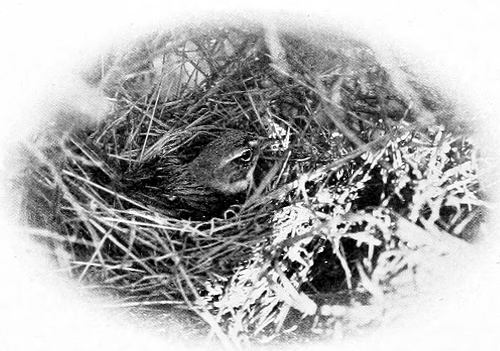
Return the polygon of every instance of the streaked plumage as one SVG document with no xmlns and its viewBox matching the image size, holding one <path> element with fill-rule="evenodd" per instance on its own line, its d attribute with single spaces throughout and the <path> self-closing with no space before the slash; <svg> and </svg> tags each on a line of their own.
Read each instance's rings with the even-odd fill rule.
<svg viewBox="0 0 500 351">
<path fill-rule="evenodd" d="M 221 215 L 224 210 L 241 199 L 252 182 L 252 176 L 257 156 L 259 141 L 255 136 L 239 131 L 231 131 L 223 134 L 205 146 L 198 156 L 188 164 L 180 164 L 172 158 L 159 158 L 140 165 L 124 177 L 124 191 L 131 198 L 149 207 L 178 218 L 205 219 L 215 216 Z"/>
</svg>

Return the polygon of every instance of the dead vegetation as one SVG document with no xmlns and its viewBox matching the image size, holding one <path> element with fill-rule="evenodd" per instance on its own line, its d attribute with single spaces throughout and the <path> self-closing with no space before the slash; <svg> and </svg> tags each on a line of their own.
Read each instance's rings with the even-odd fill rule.
<svg viewBox="0 0 500 351">
<path fill-rule="evenodd" d="M 454 106 L 429 87 L 423 86 L 407 69 L 399 71 L 405 79 L 394 80 L 366 45 L 341 38 L 331 38 L 324 46 L 291 33 L 270 34 L 259 28 L 207 28 L 152 35 L 121 52 L 107 55 L 85 75 L 88 82 L 104 89 L 115 110 L 95 127 L 73 130 L 57 140 L 41 134 L 25 150 L 28 161 L 21 183 L 26 195 L 24 207 L 31 234 L 48 247 L 58 265 L 85 287 L 113 296 L 117 308 L 148 309 L 175 314 L 177 309 L 192 311 L 191 322 L 199 334 L 217 338 L 225 346 L 295 340 L 362 332 L 365 327 L 383 324 L 385 316 L 394 312 L 408 290 L 425 291 L 425 281 L 434 279 L 431 270 L 445 256 L 469 247 L 485 214 L 484 197 L 478 182 L 477 151 L 469 138 L 469 131 L 452 120 Z M 136 202 L 115 188 L 120 176 L 136 164 L 160 157 L 173 157 L 182 162 L 190 161 L 213 136 L 227 129 L 240 129 L 274 139 L 274 145 L 263 153 L 256 174 L 256 184 L 243 204 L 231 207 L 224 216 L 206 221 L 174 218 Z"/>
</svg>

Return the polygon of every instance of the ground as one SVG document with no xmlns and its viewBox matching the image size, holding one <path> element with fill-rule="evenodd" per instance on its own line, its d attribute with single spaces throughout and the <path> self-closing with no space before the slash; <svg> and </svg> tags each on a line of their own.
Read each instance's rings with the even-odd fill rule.
<svg viewBox="0 0 500 351">
<path fill-rule="evenodd" d="M 26 224 L 39 229 L 29 232 L 46 247 L 57 265 L 88 288 L 109 296 L 133 314 L 185 315 L 197 335 L 212 335 L 225 345 L 307 340 L 364 333 L 405 312 L 414 297 L 427 293 L 450 272 L 442 267 L 461 265 L 459 255 L 471 253 L 486 214 L 486 200 L 478 180 L 478 150 L 470 139 L 473 129 L 455 119 L 457 106 L 435 88 L 422 83 L 407 66 L 384 67 L 370 48 L 362 42 L 322 33 L 270 33 L 267 29 L 248 25 L 240 28 L 195 27 L 180 33 L 155 33 L 124 47 L 122 51 L 104 54 L 99 62 L 82 74 L 88 84 L 104 91 L 114 110 L 101 122 L 72 129 L 64 133 L 48 131 L 38 134 L 24 151 L 26 167 L 18 182 L 25 193 Z M 180 164 L 191 161 L 211 138 L 229 129 L 243 130 L 273 140 L 272 146 L 263 151 L 255 175 L 255 185 L 243 200 L 218 217 L 201 221 L 171 217 L 167 211 L 153 210 L 116 189 L 121 176 L 138 164 L 171 157 Z"/>
</svg>

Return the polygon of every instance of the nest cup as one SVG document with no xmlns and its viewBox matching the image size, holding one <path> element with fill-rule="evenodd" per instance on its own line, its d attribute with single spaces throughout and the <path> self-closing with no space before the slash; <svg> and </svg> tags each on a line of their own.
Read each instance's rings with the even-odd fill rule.
<svg viewBox="0 0 500 351">
<path fill-rule="evenodd" d="M 329 337 L 342 338 L 346 333 L 362 334 L 367 327 L 384 324 L 395 313 L 402 313 L 413 296 L 408 291 L 426 292 L 445 273 L 436 268 L 471 250 L 484 218 L 486 198 L 478 180 L 478 157 L 469 126 L 457 121 L 454 101 L 424 83 L 407 67 L 383 67 L 370 47 L 359 41 L 325 33 L 278 32 L 249 23 L 241 26 L 203 26 L 150 34 L 118 51 L 104 54 L 100 60 L 81 75 L 89 85 L 103 92 L 113 110 L 98 124 L 39 132 L 23 152 L 28 162 L 17 182 L 25 193 L 23 207 L 30 234 L 44 245 L 58 267 L 74 278 L 136 312 L 175 314 L 181 309 L 200 335 L 213 335 L 225 344 L 264 343 Z M 153 208 L 120 188 L 124 173 L 130 175 L 141 165 L 167 161 L 172 168 L 191 163 L 212 140 L 233 130 L 244 131 L 271 142 L 261 150 L 250 189 L 234 201 L 222 204 L 217 214 L 205 219 L 173 214 L 170 208 Z"/>
</svg>

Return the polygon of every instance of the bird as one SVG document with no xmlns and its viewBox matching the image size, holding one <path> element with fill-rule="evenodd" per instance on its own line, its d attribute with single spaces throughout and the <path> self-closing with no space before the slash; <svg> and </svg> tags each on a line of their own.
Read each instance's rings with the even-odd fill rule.
<svg viewBox="0 0 500 351">
<path fill-rule="evenodd" d="M 132 199 L 151 209 L 159 211 L 169 216 L 183 219 L 202 220 L 219 216 L 233 204 L 241 202 L 246 192 L 253 184 L 253 174 L 257 161 L 262 138 L 240 130 L 231 130 L 224 132 L 206 145 L 192 161 L 184 164 L 174 157 L 160 157 L 139 165 L 126 174 L 123 181 L 123 191 Z"/>
</svg>

